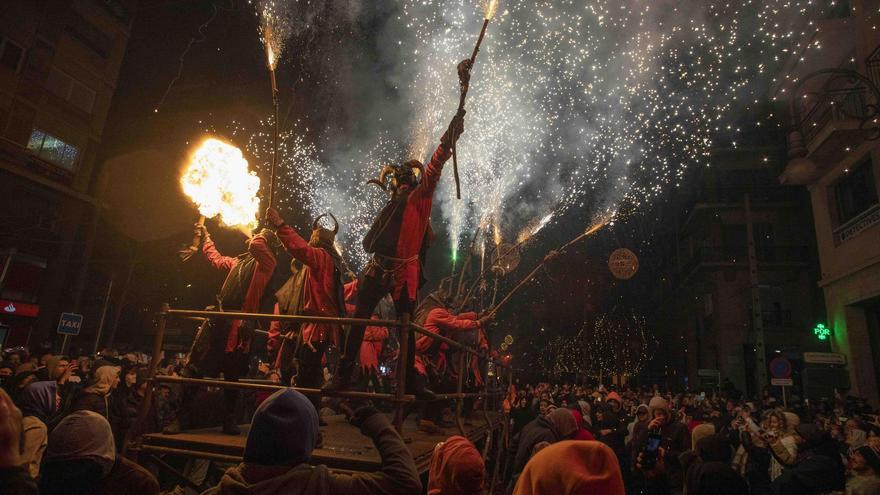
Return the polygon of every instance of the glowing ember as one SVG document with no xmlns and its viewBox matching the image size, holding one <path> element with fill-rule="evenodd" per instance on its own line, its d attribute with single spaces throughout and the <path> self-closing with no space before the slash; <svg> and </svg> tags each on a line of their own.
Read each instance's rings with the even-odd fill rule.
<svg viewBox="0 0 880 495">
<path fill-rule="evenodd" d="M 238 228 L 247 233 L 246 229 L 256 227 L 259 202 L 257 195 L 260 185 L 260 180 L 255 173 L 248 170 L 248 163 L 238 148 L 215 138 L 206 138 L 194 152 L 180 179 L 183 191 L 196 205 L 203 216 L 210 218 L 217 217 L 220 222 L 229 227 Z"/>
<path fill-rule="evenodd" d="M 502 235 L 500 225 L 496 222 L 493 226 L 494 241 L 497 247 L 498 246 L 502 243 Z"/>
</svg>

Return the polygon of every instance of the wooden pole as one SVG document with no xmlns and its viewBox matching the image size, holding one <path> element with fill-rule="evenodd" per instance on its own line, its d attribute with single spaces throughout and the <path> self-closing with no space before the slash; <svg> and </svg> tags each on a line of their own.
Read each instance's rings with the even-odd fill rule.
<svg viewBox="0 0 880 495">
<path fill-rule="evenodd" d="M 394 421 L 394 425 L 398 433 L 402 432 L 402 427 L 406 405 L 403 401 L 406 384 L 406 376 L 409 371 L 407 368 L 407 363 L 408 353 L 412 351 L 409 349 L 410 327 L 409 329 L 410 314 L 406 312 L 401 315 L 401 323 L 399 327 L 400 345 L 397 369 L 397 388 L 395 391 L 396 407 Z"/>
</svg>

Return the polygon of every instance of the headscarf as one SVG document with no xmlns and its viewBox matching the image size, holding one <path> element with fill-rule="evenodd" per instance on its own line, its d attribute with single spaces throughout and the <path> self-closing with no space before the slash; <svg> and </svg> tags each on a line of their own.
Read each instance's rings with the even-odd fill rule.
<svg viewBox="0 0 880 495">
<path fill-rule="evenodd" d="M 461 436 L 453 436 L 438 445 L 434 449 L 429 471 L 427 495 L 468 495 L 480 493 L 483 489 L 485 478 L 485 466 L 481 455 L 469 440 Z"/>
<path fill-rule="evenodd" d="M 97 394 L 102 396 L 106 396 L 111 392 L 113 384 L 120 373 L 120 367 L 111 365 L 103 365 L 95 370 L 92 384 L 85 388 L 83 392 Z"/>
<path fill-rule="evenodd" d="M 577 431 L 578 427 L 570 410 L 566 408 L 558 408 L 550 412 L 546 417 L 553 426 L 553 429 L 560 439 L 565 439 L 567 438 Z"/>
<path fill-rule="evenodd" d="M 277 391 L 260 404 L 254 415 L 246 443 L 243 458 L 244 462 L 265 465 L 297 465 L 308 461 L 319 440 L 318 416 L 315 408 L 307 397 L 291 388 L 285 388 Z"/>
<path fill-rule="evenodd" d="M 513 495 L 542 495 L 546 494 L 573 495 L 624 495 L 625 491 L 618 461 L 614 453 L 608 446 L 596 441 L 572 441 L 560 441 L 543 449 L 529 460 L 515 486 Z"/>
<path fill-rule="evenodd" d="M 56 414 L 57 410 L 56 406 L 57 382 L 53 381 L 40 381 L 31 383 L 19 394 L 17 402 L 23 417 L 32 416 L 45 423 Z"/>
<path fill-rule="evenodd" d="M 77 411 L 63 418 L 50 435 L 45 457 L 46 462 L 69 461 L 73 460 L 88 459 L 97 463 L 100 467 L 104 477 L 111 471 L 116 459 L 115 445 L 109 421 L 101 415 L 92 411 Z"/>
</svg>

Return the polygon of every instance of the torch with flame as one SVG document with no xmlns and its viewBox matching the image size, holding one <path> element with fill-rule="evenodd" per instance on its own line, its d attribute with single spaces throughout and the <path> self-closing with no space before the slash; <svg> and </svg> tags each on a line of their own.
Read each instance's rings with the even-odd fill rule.
<svg viewBox="0 0 880 495">
<path fill-rule="evenodd" d="M 248 169 L 248 162 L 237 147 L 215 138 L 206 138 L 192 154 L 189 164 L 179 178 L 183 191 L 195 204 L 203 217 L 211 218 L 216 217 L 224 225 L 241 230 L 247 235 L 256 227 L 259 202 L 257 195 L 260 185 L 260 179 L 256 174 Z"/>
<path fill-rule="evenodd" d="M 278 159 L 279 121 L 279 95 L 275 71 L 286 41 L 292 32 L 291 25 L 288 16 L 284 15 L 283 4 L 279 5 L 275 0 L 261 0 L 259 4 L 259 12 L 260 22 L 259 31 L 264 45 L 269 73 L 273 99 L 274 119 L 273 153 L 270 171 L 268 198 L 268 207 L 274 206 L 274 182 Z"/>
</svg>

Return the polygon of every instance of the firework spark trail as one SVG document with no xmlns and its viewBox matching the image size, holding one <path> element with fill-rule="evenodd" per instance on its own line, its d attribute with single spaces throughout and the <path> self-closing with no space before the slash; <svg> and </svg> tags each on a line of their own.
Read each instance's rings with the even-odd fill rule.
<svg viewBox="0 0 880 495">
<path fill-rule="evenodd" d="M 445 180 L 439 197 L 450 231 L 472 228 L 475 219 L 504 210 L 510 202 L 525 201 L 535 207 L 525 213 L 533 218 L 552 198 L 524 196 L 529 188 L 562 190 L 557 215 L 572 207 L 613 208 L 622 201 L 633 203 L 632 210 L 651 201 L 666 188 L 679 185 L 688 166 L 708 164 L 709 151 L 724 116 L 735 100 L 754 95 L 754 82 L 783 47 L 791 43 L 797 27 L 820 7 L 809 1 L 775 2 L 644 2 L 639 0 L 594 2 L 506 0 L 483 49 L 485 59 L 476 67 L 465 131 L 460 143 L 460 158 L 465 191 L 497 189 L 498 195 L 473 194 L 468 208 L 457 207 Z M 403 2 L 408 26 L 420 28 L 408 63 L 420 67 L 410 101 L 417 110 L 414 134 L 420 137 L 438 135 L 454 103 L 454 64 L 468 52 L 469 36 L 480 23 L 468 2 L 412 1 Z M 749 52 L 763 62 L 752 69 L 742 58 Z M 449 236 L 455 251 L 458 236 Z"/>
<path fill-rule="evenodd" d="M 802 32 L 823 6 L 814 0 L 723 2 L 719 0 L 648 1 L 503 0 L 482 47 L 481 63 L 474 69 L 464 133 L 459 143 L 464 201 L 454 201 L 453 183 L 448 173 L 435 196 L 455 254 L 462 239 L 461 233 L 481 224 L 491 229 L 498 244 L 502 239 L 501 227 L 515 234 L 535 218 L 560 219 L 568 210 L 617 212 L 617 218 L 639 209 L 681 182 L 687 169 L 708 164 L 711 145 L 726 128 L 725 116 L 734 104 L 750 105 L 763 95 L 762 89 Z M 350 146 L 338 146 L 351 138 L 328 133 L 320 150 L 288 134 L 281 140 L 284 160 L 280 165 L 291 204 L 305 204 L 314 215 L 331 209 L 342 221 L 340 238 L 357 266 L 367 259 L 359 244 L 375 212 L 384 204 L 385 196 L 362 186 L 385 163 L 412 158 L 427 160 L 452 115 L 458 98 L 455 64 L 470 54 L 476 30 L 487 15 L 474 1 L 402 0 L 400 15 L 386 24 L 379 38 L 399 41 L 394 50 L 388 50 L 390 73 L 378 83 L 375 77 L 350 79 L 352 85 L 393 84 L 401 104 L 391 105 L 382 99 L 357 111 L 380 122 L 400 122 L 405 131 L 385 132 Z M 359 14 L 351 12 L 348 18 L 353 26 Z M 410 114 L 401 116 L 400 107 L 410 108 Z"/>
</svg>

